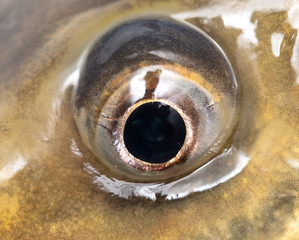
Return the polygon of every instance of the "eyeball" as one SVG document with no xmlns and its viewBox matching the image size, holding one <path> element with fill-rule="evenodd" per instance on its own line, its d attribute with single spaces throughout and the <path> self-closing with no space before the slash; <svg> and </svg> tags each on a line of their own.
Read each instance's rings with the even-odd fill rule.
<svg viewBox="0 0 299 240">
<path fill-rule="evenodd" d="M 116 173 L 132 180 L 145 182 L 166 181 L 183 177 L 208 163 L 223 150 L 233 132 L 236 123 L 237 101 L 237 82 L 231 65 L 222 49 L 206 34 L 196 27 L 164 17 L 155 17 L 132 20 L 119 25 L 99 37 L 87 55 L 73 99 L 74 118 L 83 141 L 100 162 Z"/>
</svg>

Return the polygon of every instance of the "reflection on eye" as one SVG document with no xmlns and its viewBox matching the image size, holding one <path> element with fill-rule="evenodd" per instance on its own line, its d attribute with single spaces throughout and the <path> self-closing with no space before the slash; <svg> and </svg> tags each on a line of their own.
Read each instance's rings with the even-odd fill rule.
<svg viewBox="0 0 299 240">
<path fill-rule="evenodd" d="M 220 47 L 209 37 L 199 29 L 162 17 L 151 19 L 141 19 L 130 21 L 112 29 L 98 40 L 91 49 L 86 59 L 74 97 L 74 109 L 77 125 L 84 142 L 101 163 L 107 166 L 115 172 L 133 181 L 142 182 L 170 181 L 176 179 L 180 179 L 208 163 L 218 155 L 227 151 L 227 140 L 232 134 L 232 130 L 236 121 L 235 115 L 237 108 L 237 84 L 231 65 Z M 218 171 L 218 178 L 224 177 Z"/>
<path fill-rule="evenodd" d="M 131 4 L 115 4 L 111 1 L 62 1 L 57 12 L 57 1 L 44 5 L 31 0 L 25 1 L 1 1 L 1 38 L 0 47 L 2 51 L 0 78 L 0 153 L 0 223 L 1 239 L 168 239 L 297 239 L 299 227 L 298 192 L 298 111 L 298 43 L 298 5 L 293 1 L 210 1 L 137 1 Z M 189 154 L 185 160 L 161 170 L 143 170 L 127 164 L 119 158 L 119 165 L 127 166 L 120 170 L 102 158 L 97 157 L 84 145 L 100 143 L 99 139 L 89 138 L 96 129 L 91 126 L 77 125 L 83 130 L 80 137 L 70 106 L 75 103 L 71 95 L 82 71 L 89 48 L 119 23 L 128 23 L 127 20 L 161 11 L 180 21 L 180 25 L 196 29 L 184 21 L 188 21 L 208 33 L 225 51 L 234 69 L 238 83 L 238 99 L 237 124 L 219 149 L 212 147 L 214 154 L 206 158 L 207 162 L 187 172 L 169 174 L 172 169 L 184 169 L 194 161 Z M 138 70 L 140 74 L 132 74 L 128 89 L 139 93 L 122 123 L 126 127 L 133 112 L 151 103 L 163 104 L 176 111 L 183 120 L 187 131 L 185 108 L 188 104 L 179 109 L 178 103 L 164 98 L 155 99 L 159 88 L 159 94 L 181 95 L 180 99 L 187 99 L 193 90 L 184 84 L 190 80 L 211 99 L 216 98 L 215 84 L 207 85 L 206 75 L 181 63 L 159 62 L 158 67 L 149 60 L 147 65 L 138 61 L 138 67 L 127 64 L 129 58 L 119 58 L 118 65 L 123 61 L 128 75 Z M 179 47 L 169 49 L 163 48 L 150 50 L 151 55 L 170 60 L 171 53 L 179 53 Z M 101 114 L 95 124 L 103 123 L 103 127 L 110 127 L 113 122 L 112 116 Z M 93 119 L 89 106 L 84 106 L 75 112 L 81 114 Z M 207 139 L 199 135 L 198 141 L 203 142 L 192 148 L 193 154 L 202 149 Z M 145 159 L 130 150 L 124 135 L 123 142 L 130 154 L 146 163 Z M 91 90 L 85 92 L 96 99 L 89 101 L 93 107 L 100 106 Z M 127 76 L 123 70 L 112 75 L 110 84 L 116 77 Z M 142 198 L 157 199 L 158 203 L 151 203 Z M 111 141 L 107 138 L 103 144 L 110 146 Z M 178 201 L 164 201 L 188 196 Z M 101 89 L 105 90 L 109 86 L 108 81 Z M 201 154 L 198 159 L 203 161 L 205 154 Z M 184 142 L 176 154 L 182 151 L 186 138 Z M 250 159 L 243 172 L 238 174 Z M 120 199 L 134 197 L 131 201 Z M 165 163 L 172 160 L 164 157 Z M 172 20 L 163 19 L 173 23 L 178 23 Z M 196 103 L 195 97 L 189 97 Z M 189 194 L 206 190 L 202 193 Z M 87 126 L 90 132 L 84 131 Z"/>
</svg>

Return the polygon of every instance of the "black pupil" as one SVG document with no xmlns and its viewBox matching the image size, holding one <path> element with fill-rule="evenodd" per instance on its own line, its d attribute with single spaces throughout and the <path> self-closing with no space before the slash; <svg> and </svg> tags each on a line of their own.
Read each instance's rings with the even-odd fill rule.
<svg viewBox="0 0 299 240">
<path fill-rule="evenodd" d="M 181 148 L 185 140 L 186 134 L 186 129 L 184 121 L 178 112 L 173 108 L 166 104 L 159 102 L 148 102 L 136 108 L 127 119 L 124 131 L 124 143 L 129 152 L 135 157 L 143 161 L 150 163 L 163 163 L 168 161 L 177 155 L 178 152 Z"/>
</svg>

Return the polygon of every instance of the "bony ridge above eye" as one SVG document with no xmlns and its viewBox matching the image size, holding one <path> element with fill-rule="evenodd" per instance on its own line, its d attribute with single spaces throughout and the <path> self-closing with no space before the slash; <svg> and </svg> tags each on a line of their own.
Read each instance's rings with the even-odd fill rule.
<svg viewBox="0 0 299 240">
<path fill-rule="evenodd" d="M 156 17 L 128 21 L 114 28 L 99 38 L 89 52 L 81 73 L 78 86 L 75 91 L 73 102 L 75 119 L 80 133 L 84 142 L 101 163 L 134 181 L 154 182 L 180 178 L 204 165 L 216 156 L 222 149 L 230 135 L 235 124 L 237 103 L 237 84 L 233 70 L 227 58 L 219 46 L 208 36 L 200 30 L 166 17 Z"/>
</svg>

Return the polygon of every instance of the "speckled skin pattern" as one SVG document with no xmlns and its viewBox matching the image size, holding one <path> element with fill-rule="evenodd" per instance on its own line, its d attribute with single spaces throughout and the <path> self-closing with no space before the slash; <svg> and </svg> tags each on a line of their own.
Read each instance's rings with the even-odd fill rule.
<svg viewBox="0 0 299 240">
<path fill-rule="evenodd" d="M 0 239 L 192 239 L 298 239 L 299 219 L 298 196 L 299 124 L 299 86 L 296 82 L 296 70 L 292 62 L 297 36 L 297 29 L 291 23 L 289 9 L 296 3 L 285 1 L 284 6 L 272 7 L 260 1 L 195 1 L 191 0 L 137 1 L 99 1 L 58 0 L 48 1 L 26 0 L 1 0 L 0 5 L 0 207 Z M 100 190 L 88 173 L 83 170 L 83 163 L 90 162 L 109 177 L 110 170 L 101 165 L 85 146 L 78 133 L 70 105 L 72 88 L 68 88 L 62 93 L 63 83 L 88 45 L 100 32 L 125 19 L 152 13 L 175 14 L 197 10 L 198 14 L 191 13 L 187 20 L 209 34 L 224 50 L 233 66 L 240 88 L 240 110 L 236 142 L 252 159 L 242 173 L 209 191 L 192 194 L 180 200 L 165 201 L 161 198 L 154 202 L 138 198 L 124 200 Z M 227 19 L 234 14 L 249 19 L 247 30 L 253 26 L 255 40 L 245 42 L 254 35 L 244 31 L 238 18 L 228 25 Z M 271 40 L 274 32 L 284 35 L 279 50 L 279 56 L 275 56 L 271 47 L 275 45 Z"/>
</svg>

